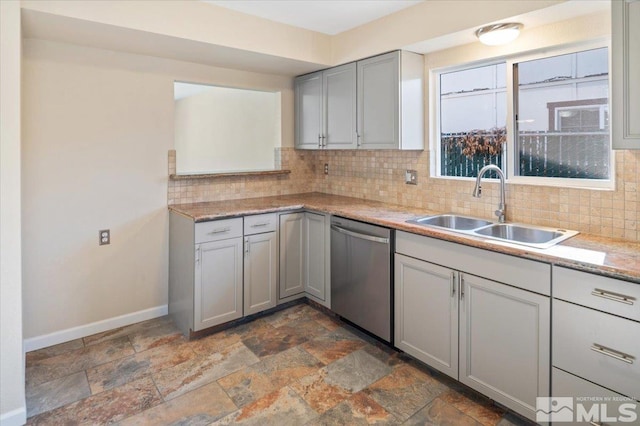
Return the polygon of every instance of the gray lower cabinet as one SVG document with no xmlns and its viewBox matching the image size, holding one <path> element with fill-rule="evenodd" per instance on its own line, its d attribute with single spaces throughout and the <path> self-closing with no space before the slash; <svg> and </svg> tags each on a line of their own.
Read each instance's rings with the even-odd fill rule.
<svg viewBox="0 0 640 426">
<path fill-rule="evenodd" d="M 194 325 L 193 330 L 197 331 L 243 317 L 242 294 L 243 283 L 242 266 L 242 237 L 209 242 L 196 245 L 196 264 L 194 306 Z"/>
<path fill-rule="evenodd" d="M 395 346 L 409 354 L 523 415 L 535 420 L 536 397 L 549 396 L 550 385 L 550 266 L 509 256 L 398 231 L 396 235 L 395 273 Z M 532 287 L 548 294 L 542 294 L 522 289 Z"/>
<path fill-rule="evenodd" d="M 247 236 L 245 236 L 244 243 L 244 316 L 257 313 L 276 306 L 277 302 L 277 256 L 276 231 Z"/>
<path fill-rule="evenodd" d="M 326 215 L 310 212 L 306 212 L 303 220 L 304 234 L 304 254 L 303 258 L 304 262 L 304 290 L 307 294 L 312 296 L 318 301 L 327 301 L 327 282 L 329 278 L 328 267 L 327 263 L 329 258 L 327 251 L 329 248 L 328 219 Z"/>
<path fill-rule="evenodd" d="M 400 254 L 395 254 L 395 346 L 440 371 L 454 378 L 458 379 L 458 326 L 457 271 Z"/>
<path fill-rule="evenodd" d="M 304 243 L 304 229 L 303 225 L 305 213 L 302 212 L 298 213 L 290 213 L 280 215 L 280 226 L 279 230 L 280 234 L 279 285 L 279 299 L 283 299 L 304 293 L 304 266 L 303 259 L 304 255 L 303 251 Z"/>
<path fill-rule="evenodd" d="M 216 325 L 242 317 L 243 311 L 243 218 L 238 218 L 196 223 L 192 219 L 173 212 L 170 214 L 169 271 L 169 313 L 176 324 L 185 335 Z"/>
<path fill-rule="evenodd" d="M 562 398 L 570 397 L 577 398 L 573 402 L 573 412 L 569 413 L 565 410 L 552 413 L 550 418 L 552 422 L 565 423 L 571 419 L 573 425 L 581 425 L 590 426 L 612 422 L 623 424 L 638 424 L 640 420 L 640 414 L 637 409 L 638 405 L 627 397 L 578 377 L 563 370 L 553 367 L 552 372 L 552 396 Z"/>
<path fill-rule="evenodd" d="M 623 396 L 640 400 L 640 312 L 638 308 L 640 301 L 640 288 L 638 284 L 560 267 L 553 266 L 554 285 L 552 342 L 553 388 L 553 397 L 616 397 Z M 592 417 L 603 415 L 601 410 L 606 409 L 608 414 L 617 418 L 625 413 L 618 412 L 619 401 L 613 401 L 595 408 L 586 421 L 602 422 L 602 418 Z M 640 423 L 640 404 L 638 404 L 637 419 L 636 424 Z"/>
<path fill-rule="evenodd" d="M 279 301 L 287 301 L 297 297 L 306 296 L 330 308 L 328 285 L 330 285 L 329 262 L 329 227 L 328 216 L 320 213 L 308 212 L 297 212 L 280 215 L 280 262 L 279 285 Z"/>
<path fill-rule="evenodd" d="M 536 406 L 536 397 L 549 395 L 550 341 L 550 298 L 545 296 L 468 274 L 461 274 L 460 299 L 459 380 L 469 386 L 525 416 L 535 420 Z"/>
<path fill-rule="evenodd" d="M 277 303 L 277 214 L 265 214 L 195 223 L 190 218 L 171 212 L 170 216 L 169 283 L 169 313 L 182 332 L 186 335 L 275 307 Z"/>
</svg>

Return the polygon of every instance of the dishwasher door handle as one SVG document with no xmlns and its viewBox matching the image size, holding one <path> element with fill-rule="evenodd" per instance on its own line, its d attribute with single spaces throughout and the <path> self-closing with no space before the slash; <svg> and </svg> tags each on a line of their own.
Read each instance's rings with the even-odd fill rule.
<svg viewBox="0 0 640 426">
<path fill-rule="evenodd" d="M 352 231 L 335 225 L 331 225 L 331 229 L 343 234 L 357 238 L 369 241 L 385 244 L 389 244 L 389 238 L 379 237 Z"/>
</svg>

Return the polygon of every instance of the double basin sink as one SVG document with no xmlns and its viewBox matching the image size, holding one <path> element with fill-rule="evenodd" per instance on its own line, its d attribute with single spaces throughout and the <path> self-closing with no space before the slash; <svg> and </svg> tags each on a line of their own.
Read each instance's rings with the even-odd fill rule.
<svg viewBox="0 0 640 426">
<path fill-rule="evenodd" d="M 575 231 L 509 223 L 498 223 L 487 220 L 451 214 L 443 214 L 408 220 L 407 222 L 424 226 L 438 228 L 473 236 L 480 237 L 542 249 L 551 247 L 579 233 Z"/>
</svg>

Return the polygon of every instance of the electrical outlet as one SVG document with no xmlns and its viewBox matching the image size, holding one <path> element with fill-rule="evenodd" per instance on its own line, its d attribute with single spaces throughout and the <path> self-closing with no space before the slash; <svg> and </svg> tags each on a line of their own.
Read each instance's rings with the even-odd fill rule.
<svg viewBox="0 0 640 426">
<path fill-rule="evenodd" d="M 324 174 L 327 175 L 329 174 L 329 165 L 330 164 L 326 163 L 324 165 Z"/>
<path fill-rule="evenodd" d="M 417 171 L 415 170 L 406 170 L 405 175 L 405 183 L 408 184 L 417 185 Z"/>
<path fill-rule="evenodd" d="M 99 233 L 99 245 L 106 245 L 110 244 L 110 231 L 111 230 L 108 229 L 104 230 L 100 230 Z"/>
</svg>

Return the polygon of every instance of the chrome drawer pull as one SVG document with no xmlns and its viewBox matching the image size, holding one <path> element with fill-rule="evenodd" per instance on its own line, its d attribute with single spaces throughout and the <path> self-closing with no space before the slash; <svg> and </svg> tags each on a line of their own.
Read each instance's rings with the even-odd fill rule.
<svg viewBox="0 0 640 426">
<path fill-rule="evenodd" d="M 232 229 L 229 227 L 224 227 L 226 228 L 222 228 L 216 229 L 208 233 L 209 234 L 216 234 L 228 232 Z"/>
<path fill-rule="evenodd" d="M 261 223 L 257 223 L 250 226 L 253 228 L 260 227 L 263 227 L 269 225 L 269 222 L 265 222 Z"/>
<path fill-rule="evenodd" d="M 591 350 L 602 354 L 619 360 L 629 364 L 633 364 L 634 357 L 630 355 L 608 348 L 598 344 L 594 343 Z"/>
<path fill-rule="evenodd" d="M 591 293 L 592 295 L 603 298 L 611 300 L 630 305 L 633 305 L 636 299 L 633 297 L 620 294 L 600 289 L 596 288 Z"/>
<path fill-rule="evenodd" d="M 453 271 L 452 270 L 450 274 L 451 288 L 451 297 L 455 297 L 456 282 L 455 277 L 455 272 Z"/>
</svg>

